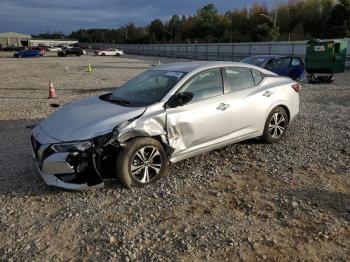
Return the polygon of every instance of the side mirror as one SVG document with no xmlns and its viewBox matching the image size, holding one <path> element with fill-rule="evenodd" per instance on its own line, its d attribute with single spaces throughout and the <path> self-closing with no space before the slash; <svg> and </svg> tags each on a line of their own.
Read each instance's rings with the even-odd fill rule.
<svg viewBox="0 0 350 262">
<path fill-rule="evenodd" d="M 171 97 L 170 98 L 167 103 L 167 106 L 171 108 L 176 108 L 174 107 L 182 106 L 190 102 L 193 98 L 193 93 L 187 92 L 183 92 L 181 93 L 175 94 Z"/>
</svg>

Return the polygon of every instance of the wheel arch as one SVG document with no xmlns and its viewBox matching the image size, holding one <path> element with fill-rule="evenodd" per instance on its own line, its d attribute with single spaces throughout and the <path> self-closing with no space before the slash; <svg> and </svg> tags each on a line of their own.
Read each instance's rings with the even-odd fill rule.
<svg viewBox="0 0 350 262">
<path fill-rule="evenodd" d="M 132 136 L 128 138 L 128 139 L 123 142 L 123 144 L 130 142 L 132 140 L 140 138 L 151 138 L 157 140 L 162 146 L 163 148 L 167 153 L 169 157 L 173 151 L 173 150 L 169 145 L 166 140 L 166 136 L 164 135 L 155 135 L 153 136 L 145 134 L 137 134 L 139 135 Z"/>
<path fill-rule="evenodd" d="M 276 107 L 280 107 L 284 109 L 288 115 L 289 121 L 291 116 L 290 107 L 292 105 L 288 105 L 288 100 L 282 99 L 280 99 L 273 102 L 269 108 L 266 113 L 265 119 L 265 121 L 268 116 Z"/>
<path fill-rule="evenodd" d="M 288 118 L 288 124 L 290 121 L 290 112 L 289 108 L 285 105 L 283 104 L 279 104 L 281 105 L 278 105 L 273 108 L 272 109 L 270 112 L 276 108 L 276 107 L 280 107 L 284 109 L 286 111 Z"/>
</svg>

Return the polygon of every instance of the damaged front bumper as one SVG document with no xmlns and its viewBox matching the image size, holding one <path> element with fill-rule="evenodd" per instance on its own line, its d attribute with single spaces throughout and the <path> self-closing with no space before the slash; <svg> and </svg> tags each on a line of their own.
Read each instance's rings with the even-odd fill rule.
<svg viewBox="0 0 350 262">
<path fill-rule="evenodd" d="M 57 152 L 51 148 L 53 144 L 57 144 L 57 140 L 50 137 L 38 126 L 33 130 L 33 134 L 31 138 L 31 142 L 34 161 L 34 165 L 46 184 L 70 190 L 81 190 L 93 188 L 100 188 L 104 186 L 103 180 L 94 166 L 94 155 L 91 151 L 81 152 Z"/>
</svg>

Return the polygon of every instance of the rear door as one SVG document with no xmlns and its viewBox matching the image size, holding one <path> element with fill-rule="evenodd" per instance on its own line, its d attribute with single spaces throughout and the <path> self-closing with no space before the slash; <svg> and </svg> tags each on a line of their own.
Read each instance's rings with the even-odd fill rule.
<svg viewBox="0 0 350 262">
<path fill-rule="evenodd" d="M 262 125 L 265 121 L 265 118 L 268 111 L 274 100 L 274 87 L 269 87 L 266 82 L 262 74 L 257 70 L 246 67 L 230 67 L 224 69 L 225 80 L 227 83 L 227 87 L 225 96 L 231 106 L 230 116 L 230 120 L 232 131 L 231 138 L 235 139 L 242 137 L 260 135 Z"/>
</svg>

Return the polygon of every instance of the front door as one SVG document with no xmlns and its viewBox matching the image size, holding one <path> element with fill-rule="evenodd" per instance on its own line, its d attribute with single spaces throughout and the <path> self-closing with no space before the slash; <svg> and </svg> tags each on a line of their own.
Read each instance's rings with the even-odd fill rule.
<svg viewBox="0 0 350 262">
<path fill-rule="evenodd" d="M 190 103 L 180 107 L 166 109 L 167 119 L 167 127 L 168 139 L 171 147 L 175 150 L 172 155 L 174 157 L 184 154 L 190 153 L 220 142 L 222 140 L 232 132 L 231 127 L 228 122 L 231 110 L 231 106 L 225 98 L 222 75 L 220 69 L 212 69 L 199 73 L 186 83 L 178 92 L 191 92 L 194 96 Z"/>
</svg>

